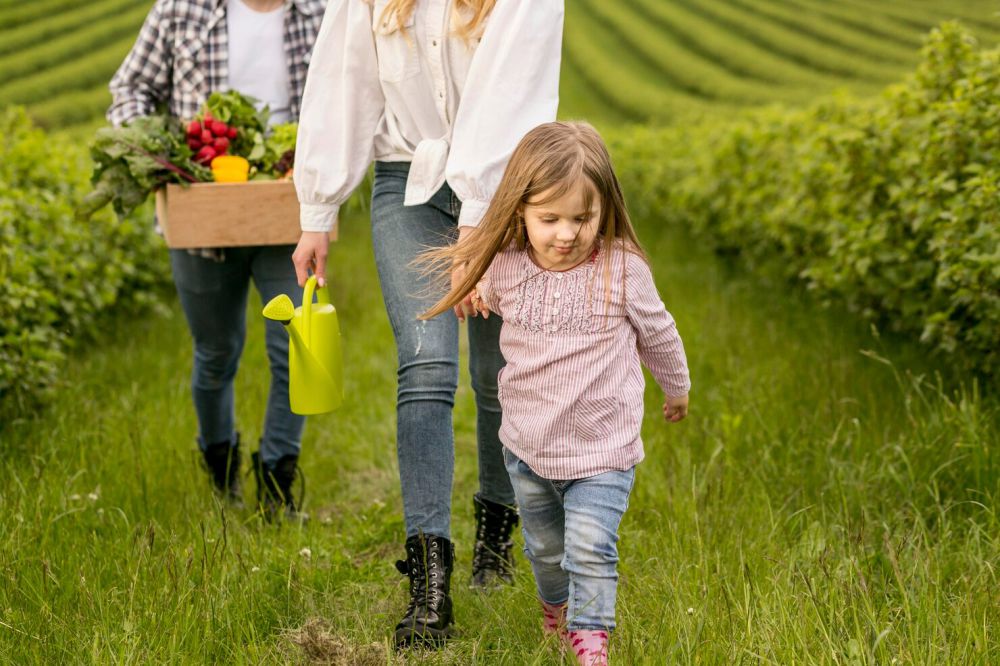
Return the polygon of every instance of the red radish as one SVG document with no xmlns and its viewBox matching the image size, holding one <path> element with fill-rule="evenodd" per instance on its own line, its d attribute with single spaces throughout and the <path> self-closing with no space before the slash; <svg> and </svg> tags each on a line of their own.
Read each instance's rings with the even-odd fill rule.
<svg viewBox="0 0 1000 666">
<path fill-rule="evenodd" d="M 194 137 L 189 137 L 187 140 L 187 144 L 190 149 L 194 151 L 199 150 L 203 145 L 200 138 Z"/>
<path fill-rule="evenodd" d="M 214 119 L 210 112 L 206 110 L 203 116 L 203 120 L 205 124 L 211 123 Z"/>
<path fill-rule="evenodd" d="M 198 120 L 194 120 L 188 125 L 187 132 L 188 137 L 197 137 L 201 135 L 202 129 L 201 124 Z"/>
<path fill-rule="evenodd" d="M 214 140 L 212 145 L 215 150 L 221 154 L 226 151 L 229 145 L 229 140 L 224 137 L 219 137 Z"/>
<path fill-rule="evenodd" d="M 211 130 L 214 135 L 218 137 L 223 137 L 227 135 L 229 129 L 227 125 L 220 121 L 216 120 L 211 123 Z"/>
<path fill-rule="evenodd" d="M 234 127 L 230 127 L 227 135 L 230 140 L 234 139 L 236 138 L 238 134 L 238 130 Z"/>
<path fill-rule="evenodd" d="M 214 140 L 214 137 L 209 129 L 204 129 L 201 134 L 201 139 L 202 143 L 207 145 L 211 145 Z"/>
<path fill-rule="evenodd" d="M 198 152 L 195 157 L 195 161 L 204 164 L 208 163 L 217 156 L 216 151 L 210 146 L 203 146 Z"/>
</svg>

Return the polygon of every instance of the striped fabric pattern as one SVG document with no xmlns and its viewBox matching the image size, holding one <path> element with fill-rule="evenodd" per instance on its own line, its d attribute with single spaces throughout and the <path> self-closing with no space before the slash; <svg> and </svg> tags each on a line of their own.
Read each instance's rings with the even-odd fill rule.
<svg viewBox="0 0 1000 666">
<path fill-rule="evenodd" d="M 498 255 L 477 288 L 479 294 L 492 311 L 504 317 L 500 346 L 507 363 L 499 378 L 499 396 L 503 411 L 500 439 L 537 474 L 545 478 L 563 480 L 583 478 L 613 470 L 628 470 L 645 456 L 640 436 L 645 380 L 640 366 L 645 363 L 666 395 L 679 396 L 689 392 L 690 381 L 684 348 L 674 320 L 659 297 L 649 266 L 641 257 L 617 245 L 601 250 L 579 266 L 562 272 L 541 270 L 525 251 L 511 247 Z M 605 275 L 605 251 L 612 251 L 610 275 Z"/>
</svg>

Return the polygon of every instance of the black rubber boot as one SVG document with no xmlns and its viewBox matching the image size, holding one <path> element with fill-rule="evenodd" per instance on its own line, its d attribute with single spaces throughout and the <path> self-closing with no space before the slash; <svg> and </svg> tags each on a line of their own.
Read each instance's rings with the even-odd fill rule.
<svg viewBox="0 0 1000 666">
<path fill-rule="evenodd" d="M 519 521 L 518 511 L 514 508 L 489 501 L 476 494 L 473 499 L 477 526 L 470 587 L 482 589 L 513 582 L 513 543 L 511 539 L 512 531 Z"/>
<path fill-rule="evenodd" d="M 453 633 L 453 612 L 450 594 L 450 582 L 454 560 L 454 547 L 450 540 L 442 537 L 417 535 L 408 538 L 405 544 L 406 560 L 396 562 L 397 570 L 409 577 L 409 590 L 410 600 L 406 613 L 395 629 L 395 642 L 397 647 L 403 647 L 421 645 L 439 648 Z"/>
<path fill-rule="evenodd" d="M 208 472 L 215 490 L 219 495 L 229 502 L 235 505 L 242 505 L 242 493 L 239 475 L 241 460 L 239 445 L 239 434 L 234 442 L 226 441 L 209 444 L 205 449 L 201 450 L 205 467 Z"/>
<path fill-rule="evenodd" d="M 309 517 L 298 509 L 304 495 L 304 478 L 297 466 L 298 456 L 292 455 L 283 456 L 271 465 L 263 464 L 258 450 L 251 454 L 251 460 L 257 487 L 257 496 L 258 508 L 268 521 L 281 517 L 290 520 L 303 521 Z M 303 480 L 298 506 L 293 495 L 292 485 L 297 475 Z"/>
</svg>

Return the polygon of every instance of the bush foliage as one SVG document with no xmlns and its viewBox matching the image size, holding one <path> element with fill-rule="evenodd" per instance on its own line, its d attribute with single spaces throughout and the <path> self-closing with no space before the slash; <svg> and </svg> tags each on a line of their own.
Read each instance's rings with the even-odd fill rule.
<svg viewBox="0 0 1000 666">
<path fill-rule="evenodd" d="M 33 127 L 23 110 L 11 108 L 0 114 L 0 410 L 35 399 L 53 385 L 67 349 L 78 339 L 109 332 L 98 327 L 100 315 L 112 307 L 143 305 L 151 301 L 155 287 L 162 283 L 167 271 L 162 247 L 147 222 L 135 220 L 116 221 L 109 213 L 95 215 L 86 225 L 75 222 L 74 205 L 89 188 L 90 165 L 82 148 L 58 140 Z"/>
<path fill-rule="evenodd" d="M 616 137 L 612 142 L 627 193 L 639 217 L 689 227 L 720 250 L 738 254 L 750 267 L 801 281 L 825 299 L 842 302 L 881 326 L 917 336 L 940 352 L 960 352 L 951 358 L 972 369 L 995 374 L 1000 362 L 1000 149 L 1000 50 L 977 50 L 972 38 L 956 24 L 948 23 L 931 33 L 924 47 L 922 62 L 914 75 L 872 103 L 835 99 L 799 112 L 764 110 L 724 126 L 664 130 L 636 129 Z"/>
</svg>

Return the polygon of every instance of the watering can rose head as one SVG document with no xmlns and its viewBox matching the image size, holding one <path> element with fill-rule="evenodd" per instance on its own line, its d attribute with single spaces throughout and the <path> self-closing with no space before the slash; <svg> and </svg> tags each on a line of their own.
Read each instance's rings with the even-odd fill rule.
<svg viewBox="0 0 1000 666">
<path fill-rule="evenodd" d="M 316 290 L 316 277 L 312 276 L 306 281 L 301 306 L 296 308 L 289 295 L 281 294 L 273 298 L 262 310 L 266 318 L 282 323 L 289 334 L 289 393 L 291 410 L 296 414 L 309 415 L 331 412 L 340 405 L 343 397 L 342 356 L 340 333 L 337 312 L 330 300 L 327 286 Z M 314 292 L 318 302 L 313 302 Z"/>
</svg>

